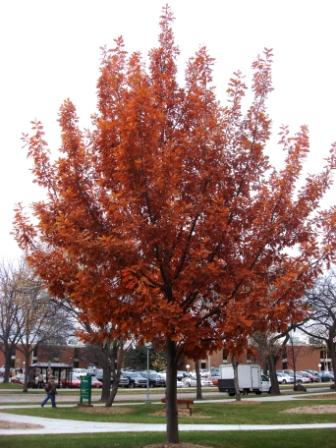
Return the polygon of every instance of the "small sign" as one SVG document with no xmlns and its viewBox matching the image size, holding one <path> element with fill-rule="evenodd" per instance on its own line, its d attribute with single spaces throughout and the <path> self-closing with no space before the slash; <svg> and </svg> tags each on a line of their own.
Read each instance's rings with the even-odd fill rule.
<svg viewBox="0 0 336 448">
<path fill-rule="evenodd" d="M 81 376 L 80 391 L 80 404 L 86 404 L 91 405 L 91 393 L 92 389 L 91 385 L 92 377 L 89 375 L 84 375 L 86 376 Z"/>
</svg>

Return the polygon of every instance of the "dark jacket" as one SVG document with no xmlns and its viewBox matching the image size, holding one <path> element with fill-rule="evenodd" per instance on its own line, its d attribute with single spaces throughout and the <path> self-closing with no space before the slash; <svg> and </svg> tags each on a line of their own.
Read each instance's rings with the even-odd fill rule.
<svg viewBox="0 0 336 448">
<path fill-rule="evenodd" d="M 51 382 L 49 381 L 46 386 L 45 388 L 46 392 L 50 395 L 56 395 L 57 393 L 56 384 L 53 382 Z"/>
</svg>

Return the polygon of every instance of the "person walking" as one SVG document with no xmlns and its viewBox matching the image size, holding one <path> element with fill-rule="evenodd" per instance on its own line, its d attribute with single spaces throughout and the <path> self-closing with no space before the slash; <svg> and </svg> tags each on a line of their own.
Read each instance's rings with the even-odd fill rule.
<svg viewBox="0 0 336 448">
<path fill-rule="evenodd" d="M 54 409 L 56 406 L 56 401 L 55 397 L 57 393 L 57 390 L 55 382 L 53 377 L 50 377 L 45 387 L 45 391 L 47 392 L 47 395 L 43 401 L 42 400 L 41 407 L 43 407 L 47 403 L 49 399 L 51 400 L 51 404 Z"/>
</svg>

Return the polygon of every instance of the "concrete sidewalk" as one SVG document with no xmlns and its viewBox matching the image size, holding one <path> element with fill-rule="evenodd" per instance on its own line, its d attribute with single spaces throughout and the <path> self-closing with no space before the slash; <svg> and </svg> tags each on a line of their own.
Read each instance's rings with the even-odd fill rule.
<svg viewBox="0 0 336 448">
<path fill-rule="evenodd" d="M 110 423 L 48 418 L 5 413 L 0 411 L 0 420 L 15 423 L 39 425 L 39 428 L 14 429 L 0 429 L 0 435 L 61 434 L 96 433 L 109 432 L 166 432 L 166 424 L 116 423 Z M 228 425 L 222 424 L 180 424 L 178 428 L 182 431 L 250 431 L 289 430 L 312 429 L 336 429 L 336 423 L 325 423 L 317 424 L 302 424 L 250 425 L 232 424 Z M 293 395 L 257 397 L 244 398 L 244 401 L 284 401 L 300 399 L 302 395 Z M 37 408 L 41 406 L 34 403 L 25 406 L 18 404 L 0 406 L 0 410 L 9 409 L 19 409 Z M 227 403 L 235 401 L 235 399 L 215 400 L 209 399 L 207 400 L 201 400 L 200 403 Z M 61 407 L 73 407 L 74 404 L 61 404 Z M 130 403 L 124 403 L 118 402 L 118 406 L 128 405 Z M 135 403 L 133 401 L 132 405 L 143 405 L 143 402 Z M 305 394 L 304 397 L 312 395 L 316 396 L 318 394 Z M 161 404 L 160 402 L 152 401 L 152 404 Z"/>
<path fill-rule="evenodd" d="M 63 434 L 96 433 L 111 432 L 166 432 L 166 424 L 108 423 L 46 418 L 0 413 L 0 420 L 16 423 L 33 424 L 42 426 L 39 428 L 15 429 L 0 429 L 0 435 L 24 435 Z M 336 423 L 326 423 L 324 424 L 302 424 L 270 425 L 246 425 L 198 424 L 180 424 L 178 428 L 182 431 L 254 431 L 285 430 L 320 429 L 336 429 Z"/>
</svg>

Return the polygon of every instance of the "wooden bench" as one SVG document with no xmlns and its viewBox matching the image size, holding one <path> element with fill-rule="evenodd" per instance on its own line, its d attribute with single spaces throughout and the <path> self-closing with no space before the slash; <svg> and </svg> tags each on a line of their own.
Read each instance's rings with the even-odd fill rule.
<svg viewBox="0 0 336 448">
<path fill-rule="evenodd" d="M 177 407 L 183 407 L 187 409 L 188 409 L 190 417 L 192 414 L 192 407 L 194 403 L 194 401 L 190 399 L 176 399 Z M 162 403 L 166 404 L 167 402 L 166 398 L 162 398 L 161 401 Z"/>
</svg>

